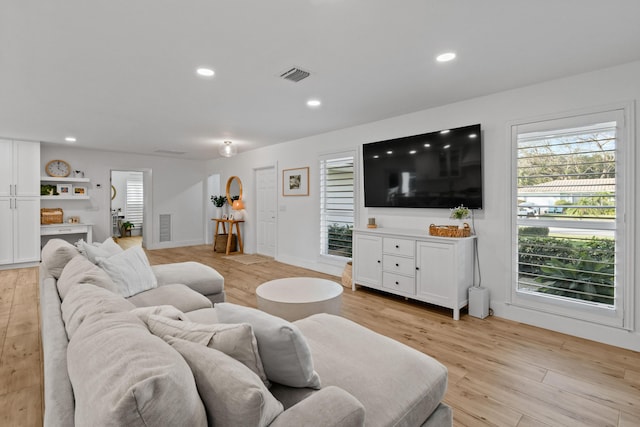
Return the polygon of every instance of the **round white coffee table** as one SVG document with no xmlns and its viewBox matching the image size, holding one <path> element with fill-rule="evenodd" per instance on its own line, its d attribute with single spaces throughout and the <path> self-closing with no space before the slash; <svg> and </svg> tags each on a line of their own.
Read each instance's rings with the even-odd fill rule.
<svg viewBox="0 0 640 427">
<path fill-rule="evenodd" d="M 332 281 L 324 279 L 307 277 L 296 277 L 273 280 L 266 282 L 257 287 L 256 291 L 258 308 L 270 314 L 292 321 L 304 318 L 317 313 L 327 313 L 339 315 L 341 311 L 341 298 L 343 290 L 342 286 Z"/>
</svg>

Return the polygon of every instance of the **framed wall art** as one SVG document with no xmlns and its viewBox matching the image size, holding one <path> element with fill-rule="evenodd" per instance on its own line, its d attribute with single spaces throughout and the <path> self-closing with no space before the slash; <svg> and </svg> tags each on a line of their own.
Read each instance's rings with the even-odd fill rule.
<svg viewBox="0 0 640 427">
<path fill-rule="evenodd" d="M 84 196 L 88 195 L 87 191 L 87 187 L 81 186 L 74 186 L 73 191 L 73 195 L 76 196 Z"/>
<path fill-rule="evenodd" d="M 60 195 L 70 196 L 72 193 L 72 185 L 68 184 L 57 184 L 57 193 Z"/>
<path fill-rule="evenodd" d="M 283 169 L 283 179 L 282 183 L 283 187 L 283 196 L 309 196 L 309 167 L 301 167 L 303 168 L 287 169 Z"/>
</svg>

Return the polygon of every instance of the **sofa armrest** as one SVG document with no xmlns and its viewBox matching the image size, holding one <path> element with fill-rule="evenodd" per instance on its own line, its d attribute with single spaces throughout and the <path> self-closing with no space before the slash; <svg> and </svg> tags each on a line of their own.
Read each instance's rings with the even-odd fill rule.
<svg viewBox="0 0 640 427">
<path fill-rule="evenodd" d="M 276 418 L 270 425 L 271 427 L 303 426 L 308 427 L 347 427 L 364 426 L 365 416 L 364 406 L 354 397 L 343 389 L 333 386 L 328 386 L 314 393 L 308 397 L 285 411 Z"/>
</svg>

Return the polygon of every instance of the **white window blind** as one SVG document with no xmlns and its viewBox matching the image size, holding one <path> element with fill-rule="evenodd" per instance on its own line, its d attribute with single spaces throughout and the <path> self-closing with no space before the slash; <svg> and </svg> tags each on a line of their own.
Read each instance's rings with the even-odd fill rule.
<svg viewBox="0 0 640 427">
<path fill-rule="evenodd" d="M 354 154 L 350 153 L 347 155 L 343 154 L 334 156 L 325 156 L 320 162 L 321 223 L 320 230 L 321 254 L 352 258 L 352 231 L 354 223 L 354 189 L 355 185 L 354 170 Z"/>
<path fill-rule="evenodd" d="M 139 175 L 134 175 L 127 178 L 126 185 L 126 196 L 125 217 L 126 221 L 129 221 L 134 224 L 135 228 L 141 229 L 143 222 L 143 208 L 144 204 L 143 195 L 143 180 L 141 172 Z"/>
<path fill-rule="evenodd" d="M 623 260 L 619 253 L 625 242 L 623 214 L 625 203 L 629 203 L 622 190 L 625 180 L 620 152 L 621 114 L 612 113 L 583 117 L 582 123 L 574 118 L 564 125 L 537 123 L 533 126 L 515 126 L 513 134 L 515 158 L 514 179 L 515 185 L 513 202 L 514 216 L 514 293 L 516 301 L 544 310 L 606 324 L 622 325 L 625 294 Z"/>
</svg>

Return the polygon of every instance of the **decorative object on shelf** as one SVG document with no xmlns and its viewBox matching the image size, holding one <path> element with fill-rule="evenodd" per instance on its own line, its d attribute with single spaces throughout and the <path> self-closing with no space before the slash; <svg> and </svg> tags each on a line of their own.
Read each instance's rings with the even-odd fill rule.
<svg viewBox="0 0 640 427">
<path fill-rule="evenodd" d="M 429 227 L 429 234 L 433 236 L 446 237 L 469 237 L 471 234 L 471 229 L 468 223 L 465 222 L 462 228 L 460 228 L 456 225 L 437 225 L 431 224 Z"/>
<path fill-rule="evenodd" d="M 222 143 L 224 144 L 219 147 L 219 153 L 221 156 L 229 158 L 237 154 L 237 147 L 233 146 L 231 141 L 225 141 Z"/>
<path fill-rule="evenodd" d="M 84 172 L 79 170 L 74 170 L 73 173 L 73 177 L 76 178 L 84 178 Z"/>
<path fill-rule="evenodd" d="M 243 201 L 240 199 L 238 199 L 233 201 L 232 208 L 234 212 L 233 213 L 233 219 L 238 220 L 242 220 L 244 217 L 244 210 L 245 206 Z"/>
<path fill-rule="evenodd" d="M 78 216 L 71 216 L 68 218 L 68 222 L 72 224 L 79 224 L 80 222 L 80 217 Z"/>
<path fill-rule="evenodd" d="M 57 190 L 57 186 L 55 185 L 41 184 L 41 196 L 51 196 L 58 195 Z"/>
<path fill-rule="evenodd" d="M 283 169 L 283 179 L 282 183 L 283 187 L 283 196 L 309 196 L 309 167 L 301 167 L 303 168 L 289 169 Z"/>
<path fill-rule="evenodd" d="M 40 217 L 42 225 L 51 224 L 59 224 L 63 223 L 63 210 L 60 208 L 41 208 L 40 210 L 41 214 Z"/>
<path fill-rule="evenodd" d="M 88 192 L 87 187 L 81 186 L 75 186 L 73 189 L 73 195 L 76 196 L 87 196 L 88 194 Z"/>
<path fill-rule="evenodd" d="M 374 217 L 370 217 L 372 218 L 368 218 L 368 221 L 367 228 L 377 228 L 377 225 Z"/>
<path fill-rule="evenodd" d="M 58 159 L 52 160 L 47 163 L 45 167 L 45 170 L 48 175 L 54 177 L 67 177 L 71 174 L 71 169 L 70 164 L 63 160 Z"/>
<path fill-rule="evenodd" d="M 226 213 L 224 213 L 223 215 L 222 213 L 222 218 L 223 220 L 227 220 L 228 218 L 228 217 Z"/>
<path fill-rule="evenodd" d="M 68 184 L 57 184 L 57 191 L 58 195 L 63 195 L 68 196 L 72 194 L 72 189 L 73 189 L 72 185 Z"/>
</svg>

